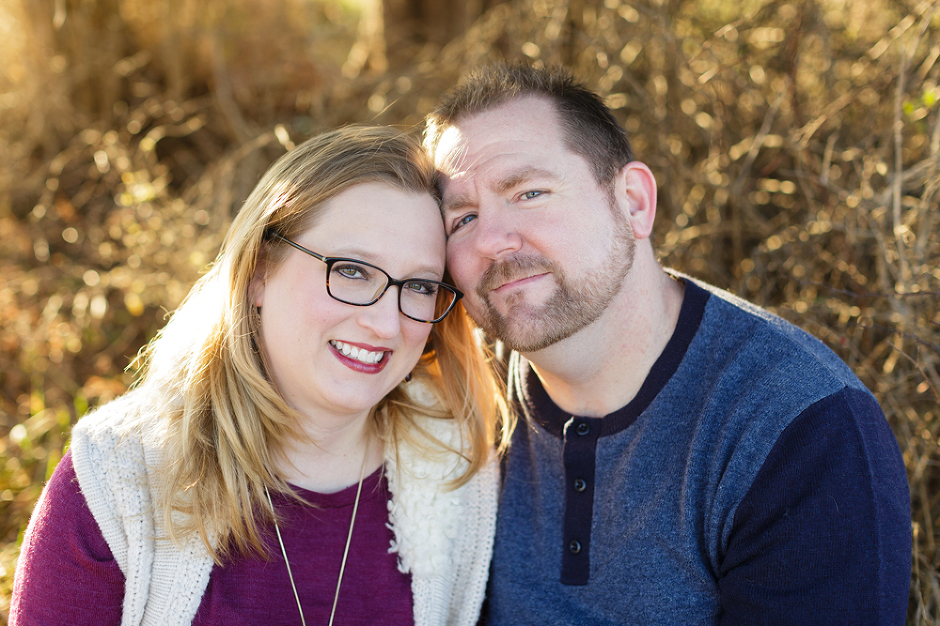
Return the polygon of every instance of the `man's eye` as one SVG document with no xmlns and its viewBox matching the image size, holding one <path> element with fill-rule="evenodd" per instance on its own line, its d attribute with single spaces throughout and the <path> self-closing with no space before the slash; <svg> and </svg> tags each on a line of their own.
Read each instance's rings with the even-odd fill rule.
<svg viewBox="0 0 940 626">
<path fill-rule="evenodd" d="M 520 198 L 524 200 L 530 200 L 540 196 L 545 192 L 538 190 L 533 191 L 528 191 L 521 194 Z"/>
<path fill-rule="evenodd" d="M 476 219 L 476 214 L 469 214 L 464 216 L 463 216 L 456 220 L 454 222 L 451 229 L 451 234 L 468 223 Z"/>
</svg>

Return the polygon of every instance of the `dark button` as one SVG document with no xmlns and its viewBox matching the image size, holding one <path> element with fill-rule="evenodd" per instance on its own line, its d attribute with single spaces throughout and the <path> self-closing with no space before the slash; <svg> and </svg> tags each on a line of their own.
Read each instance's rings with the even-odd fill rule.
<svg viewBox="0 0 940 626">
<path fill-rule="evenodd" d="M 590 431 L 590 427 L 588 423 L 581 422 L 583 423 L 578 424 L 577 429 L 577 434 L 581 436 L 587 435 Z"/>
<path fill-rule="evenodd" d="M 586 488 L 586 480 L 580 479 L 575 479 L 574 484 L 574 489 L 579 492 L 583 492 Z"/>
<path fill-rule="evenodd" d="M 569 551 L 573 554 L 578 554 L 581 550 L 581 543 L 576 540 L 572 540 L 568 545 Z"/>
</svg>

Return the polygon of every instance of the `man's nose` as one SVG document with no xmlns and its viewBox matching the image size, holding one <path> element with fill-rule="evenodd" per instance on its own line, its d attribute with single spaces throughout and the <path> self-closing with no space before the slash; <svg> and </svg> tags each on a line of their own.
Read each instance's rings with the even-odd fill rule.
<svg viewBox="0 0 940 626">
<path fill-rule="evenodd" d="M 517 252 L 522 248 L 524 241 L 517 224 L 506 216 L 504 211 L 500 211 L 498 207 L 489 207 L 481 206 L 476 221 L 474 232 L 474 245 L 481 256 L 495 260 L 499 259 Z"/>
</svg>

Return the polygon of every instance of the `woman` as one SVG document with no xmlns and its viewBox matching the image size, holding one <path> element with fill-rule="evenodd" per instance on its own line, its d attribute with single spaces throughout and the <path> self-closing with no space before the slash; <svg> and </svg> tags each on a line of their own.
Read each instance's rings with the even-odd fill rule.
<svg viewBox="0 0 940 626">
<path fill-rule="evenodd" d="M 145 374 L 134 390 L 79 421 L 73 431 L 71 447 L 46 488 L 28 528 L 17 569 L 10 624 L 94 623 L 99 624 L 475 624 L 482 600 L 495 522 L 497 472 L 490 455 L 508 422 L 498 386 L 480 352 L 455 288 L 443 283 L 445 242 L 431 163 L 412 140 L 387 128 L 345 128 L 313 139 L 286 154 L 267 172 L 233 222 L 219 257 L 148 350 Z"/>
</svg>

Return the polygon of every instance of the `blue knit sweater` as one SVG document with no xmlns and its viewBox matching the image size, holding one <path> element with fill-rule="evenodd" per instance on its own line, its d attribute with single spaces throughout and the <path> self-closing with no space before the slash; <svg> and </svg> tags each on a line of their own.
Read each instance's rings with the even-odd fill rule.
<svg viewBox="0 0 940 626">
<path fill-rule="evenodd" d="M 487 626 L 620 624 L 684 626 L 695 625 L 903 625 L 910 581 L 910 500 L 905 471 L 898 444 L 875 400 L 845 364 L 822 343 L 783 320 L 716 289 L 686 278 L 685 296 L 677 328 L 633 402 L 602 419 L 565 414 L 550 399 L 525 360 L 514 354 L 510 362 L 510 392 L 522 417 L 505 465 L 486 619 Z"/>
</svg>

